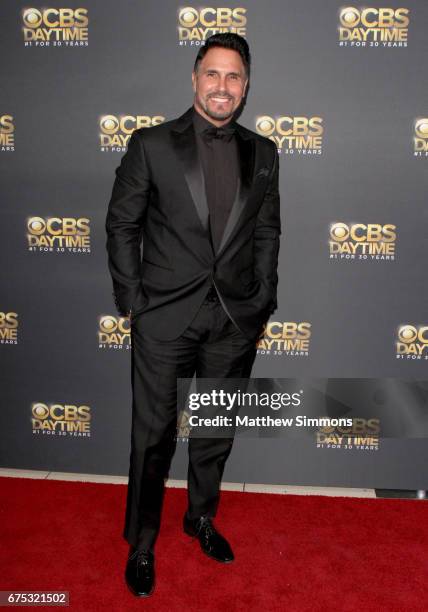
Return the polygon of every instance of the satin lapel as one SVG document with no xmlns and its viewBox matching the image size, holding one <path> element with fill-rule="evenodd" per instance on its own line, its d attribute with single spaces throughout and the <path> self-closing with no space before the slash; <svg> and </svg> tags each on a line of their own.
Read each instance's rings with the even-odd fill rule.
<svg viewBox="0 0 428 612">
<path fill-rule="evenodd" d="M 236 133 L 240 170 L 240 175 L 235 199 L 230 212 L 218 251 L 216 253 L 217 258 L 225 247 L 231 236 L 245 207 L 247 201 L 251 191 L 251 187 L 253 179 L 254 167 L 254 152 L 255 142 L 253 138 L 247 138 L 243 137 L 238 129 Z"/>
<path fill-rule="evenodd" d="M 197 144 L 193 125 L 190 123 L 183 132 L 175 131 L 172 132 L 174 144 L 178 158 L 182 164 L 186 181 L 188 186 L 199 218 L 204 229 L 209 231 L 209 211 L 206 196 L 204 176 L 202 167 L 198 157 Z"/>
</svg>

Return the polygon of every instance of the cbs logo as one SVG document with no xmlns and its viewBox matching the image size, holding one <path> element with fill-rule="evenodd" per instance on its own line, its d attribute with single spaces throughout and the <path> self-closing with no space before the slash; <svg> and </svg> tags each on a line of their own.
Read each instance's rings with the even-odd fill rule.
<svg viewBox="0 0 428 612">
<path fill-rule="evenodd" d="M 4 328 L 13 329 L 18 327 L 18 323 L 17 316 L 18 318 L 18 313 L 14 312 L 0 312 L 0 328 Z"/>
<path fill-rule="evenodd" d="M 319 428 L 320 432 L 327 434 L 335 432 L 347 434 L 359 434 L 370 433 L 372 434 L 380 432 L 380 420 L 375 418 L 369 419 L 357 418 L 353 418 L 353 425 L 349 427 L 343 426 L 336 426 L 326 425 Z"/>
<path fill-rule="evenodd" d="M 332 239 L 337 242 L 343 242 L 349 239 L 359 242 L 391 242 L 395 240 L 396 236 L 395 230 L 397 226 L 389 224 L 384 225 L 376 224 L 365 224 L 357 223 L 350 226 L 345 223 L 337 222 L 330 227 L 330 235 Z"/>
<path fill-rule="evenodd" d="M 190 432 L 190 427 L 189 420 L 191 415 L 185 410 L 183 410 L 179 415 L 177 422 L 177 424 L 178 436 L 183 437 L 188 437 Z"/>
<path fill-rule="evenodd" d="M 393 27 L 398 28 L 404 28 L 408 26 L 409 22 L 408 14 L 409 10 L 405 8 L 399 8 L 395 9 L 391 8 L 370 8 L 358 9 L 354 7 L 341 8 L 339 15 L 339 19 L 342 26 L 349 28 L 353 28 L 360 24 L 366 28 L 380 27 L 389 28 Z"/>
<path fill-rule="evenodd" d="M 415 123 L 415 132 L 417 136 L 424 139 L 428 139 L 428 118 L 420 118 L 422 119 L 418 119 Z"/>
<path fill-rule="evenodd" d="M 101 317 L 99 321 L 99 328 L 101 332 L 105 333 L 110 334 L 118 332 L 123 334 L 126 333 L 130 333 L 130 322 L 128 317 L 117 317 L 109 315 Z"/>
<path fill-rule="evenodd" d="M 220 27 L 245 26 L 247 21 L 245 8 L 217 8 L 207 7 L 198 10 L 192 7 L 185 7 L 178 10 L 178 21 L 181 26 L 187 28 L 192 28 L 199 24 L 205 27 Z"/>
<path fill-rule="evenodd" d="M 32 217 L 27 220 L 27 226 L 28 232 L 32 235 L 39 236 L 46 233 L 53 235 L 88 235 L 90 232 L 89 224 L 90 220 L 86 218 L 57 218 L 55 217 L 44 219 L 40 217 Z"/>
<path fill-rule="evenodd" d="M 90 407 L 83 405 L 80 406 L 72 405 L 52 404 L 48 405 L 43 403 L 34 403 L 32 406 L 32 414 L 35 419 L 43 420 L 48 418 L 59 421 L 73 421 L 77 420 L 82 421 L 89 421 L 91 417 L 90 414 Z"/>
<path fill-rule="evenodd" d="M 13 117 L 9 115 L 3 115 L 1 116 L 0 117 L 0 133 L 9 134 L 14 132 Z"/>
<path fill-rule="evenodd" d="M 412 325 L 404 325 L 399 328 L 398 333 L 398 337 L 400 341 L 406 344 L 410 344 L 417 341 L 423 344 L 428 344 L 428 326 L 421 326 L 418 328 Z"/>
<path fill-rule="evenodd" d="M 275 133 L 276 133 L 282 136 L 296 135 L 310 135 L 314 136 L 323 134 L 322 117 L 313 117 L 309 118 L 305 117 L 297 117 L 281 116 L 275 119 L 269 116 L 261 116 L 256 119 L 256 131 L 263 136 L 268 137 Z"/>
<path fill-rule="evenodd" d="M 28 8 L 22 12 L 23 21 L 26 27 L 34 29 L 44 26 L 48 28 L 57 28 L 86 27 L 89 21 L 87 16 L 88 10 L 83 8 L 72 9 L 68 8 L 48 8 L 40 10 L 35 8 Z"/>
<path fill-rule="evenodd" d="M 136 129 L 154 126 L 164 122 L 165 117 L 161 116 L 135 116 L 127 115 L 118 117 L 113 115 L 103 115 L 100 120 L 100 128 L 102 132 L 107 135 L 112 135 L 120 131 L 121 133 L 131 134 Z"/>
<path fill-rule="evenodd" d="M 265 335 L 273 339 L 306 339 L 310 338 L 311 333 L 310 329 L 312 325 L 308 322 L 303 322 L 299 323 L 293 322 L 269 322 L 266 326 Z"/>
</svg>

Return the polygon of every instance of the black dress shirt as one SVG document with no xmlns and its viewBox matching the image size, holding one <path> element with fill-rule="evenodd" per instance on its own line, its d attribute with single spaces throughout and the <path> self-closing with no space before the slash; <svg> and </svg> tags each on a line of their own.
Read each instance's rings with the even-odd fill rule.
<svg viewBox="0 0 428 612">
<path fill-rule="evenodd" d="M 210 137 L 209 132 L 216 126 L 201 115 L 193 107 L 193 121 L 198 149 L 199 158 L 201 162 L 204 175 L 207 201 L 209 212 L 209 220 L 212 244 L 215 252 L 218 248 L 234 201 L 238 184 L 239 166 L 238 153 L 235 133 L 227 138 Z M 222 127 L 233 129 L 235 121 L 231 120 Z"/>
</svg>

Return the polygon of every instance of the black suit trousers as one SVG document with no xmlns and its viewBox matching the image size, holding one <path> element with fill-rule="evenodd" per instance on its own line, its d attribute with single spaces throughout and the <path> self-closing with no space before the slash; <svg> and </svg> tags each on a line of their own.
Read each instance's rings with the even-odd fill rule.
<svg viewBox="0 0 428 612">
<path fill-rule="evenodd" d="M 190 324 L 178 339 L 165 341 L 152 338 L 147 331 L 143 333 L 139 325 L 141 314 L 131 319 L 132 357 L 132 391 L 133 395 L 130 463 L 125 525 L 123 535 L 130 544 L 139 548 L 153 549 L 159 530 L 165 481 L 175 449 L 177 428 L 177 378 L 217 378 L 249 378 L 256 354 L 256 345 L 239 331 L 223 309 L 221 302 L 205 300 Z M 220 485 L 226 460 L 232 448 L 233 438 L 198 438 L 190 436 L 188 444 L 189 459 L 188 476 L 188 518 L 196 518 L 202 515 L 214 517 L 218 506 Z"/>
</svg>

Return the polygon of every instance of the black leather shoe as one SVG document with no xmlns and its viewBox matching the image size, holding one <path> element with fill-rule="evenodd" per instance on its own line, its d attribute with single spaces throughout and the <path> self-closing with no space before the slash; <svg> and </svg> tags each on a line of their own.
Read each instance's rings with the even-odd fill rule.
<svg viewBox="0 0 428 612">
<path fill-rule="evenodd" d="M 187 514 L 183 518 L 183 527 L 186 534 L 198 538 L 203 552 L 212 558 L 220 562 L 229 563 L 234 560 L 234 555 L 228 542 L 222 535 L 218 533 L 214 526 L 210 517 L 202 516 L 194 520 L 188 519 Z"/>
<path fill-rule="evenodd" d="M 141 550 L 131 547 L 126 567 L 125 575 L 126 583 L 133 594 L 139 597 L 148 597 L 153 593 L 155 580 L 154 561 L 154 556 L 152 552 L 148 550 Z"/>
</svg>

